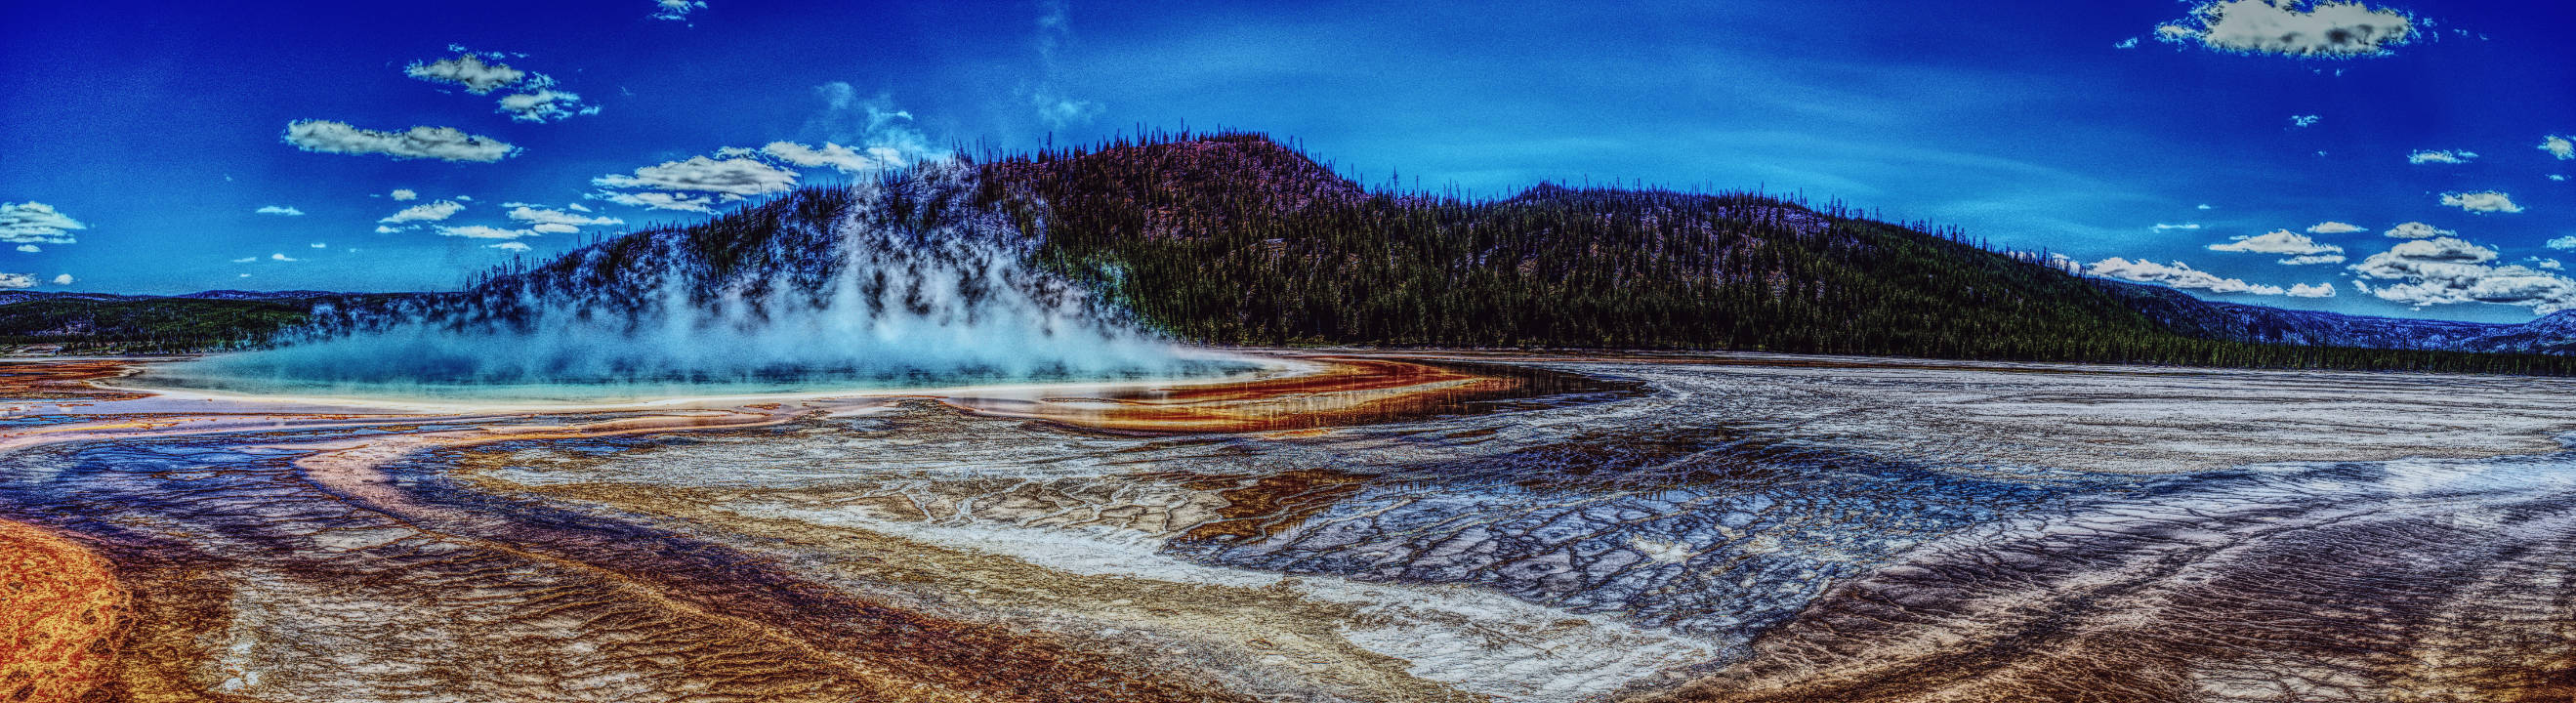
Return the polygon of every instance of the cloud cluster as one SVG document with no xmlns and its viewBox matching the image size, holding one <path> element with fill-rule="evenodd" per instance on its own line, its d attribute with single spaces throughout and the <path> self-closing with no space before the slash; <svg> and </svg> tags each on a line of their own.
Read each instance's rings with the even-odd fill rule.
<svg viewBox="0 0 2576 703">
<path fill-rule="evenodd" d="M 0 273 L 0 289 L 20 289 L 32 287 L 37 283 L 31 275 L 11 273 Z"/>
<path fill-rule="evenodd" d="M 2463 150 L 2418 150 L 2408 154 L 2408 161 L 2412 164 L 2464 164 L 2478 157 L 2476 153 Z"/>
<path fill-rule="evenodd" d="M 416 159 L 431 158 L 455 162 L 496 162 L 519 152 L 517 147 L 494 139 L 468 134 L 455 128 L 419 126 L 398 133 L 358 128 L 346 123 L 327 120 L 309 119 L 290 122 L 283 137 L 284 141 L 304 151 L 351 154 L 381 154 L 397 159 Z"/>
<path fill-rule="evenodd" d="M 2367 228 L 2352 224 L 2338 221 L 2327 221 L 2309 227 L 2306 231 L 2312 234 L 2343 234 L 2367 231 Z"/>
<path fill-rule="evenodd" d="M 2440 199 L 2441 205 L 2458 207 L 2466 211 L 2479 214 L 2502 213 L 2518 213 L 2524 211 L 2522 207 L 2513 202 L 2508 194 L 2498 191 L 2488 191 L 2461 193 L 2443 193 Z"/>
<path fill-rule="evenodd" d="M 794 170 L 772 165 L 746 155 L 734 155 L 724 158 L 695 157 L 635 169 L 632 175 L 607 175 L 594 178 L 593 184 L 605 189 L 648 191 L 631 194 L 603 191 L 599 196 L 619 203 L 667 209 L 711 211 L 711 201 L 734 202 L 754 196 L 783 192 L 793 188 L 799 176 Z M 667 196 L 663 198 L 648 198 L 649 194 Z M 621 200 L 618 196 L 628 196 L 632 200 Z"/>
<path fill-rule="evenodd" d="M 379 220 L 380 223 L 397 224 L 442 221 L 456 214 L 466 207 L 462 204 L 454 201 L 443 200 L 409 207 Z"/>
<path fill-rule="evenodd" d="M 453 45 L 450 49 L 461 53 L 456 57 L 431 63 L 414 62 L 405 69 L 406 74 L 420 79 L 463 85 L 469 93 L 484 95 L 504 87 L 517 86 L 516 91 L 499 98 L 496 112 L 509 115 L 516 121 L 544 123 L 579 115 L 597 114 L 599 107 L 584 105 L 579 94 L 555 89 L 555 79 L 543 73 L 523 71 L 501 63 L 484 61 L 487 55 L 497 60 L 502 54 L 478 54 Z"/>
<path fill-rule="evenodd" d="M 536 231 L 525 229 L 506 229 L 480 225 L 467 225 L 463 226 L 441 226 L 436 229 L 441 236 L 449 236 L 480 239 L 513 239 L 529 236 L 536 236 Z"/>
<path fill-rule="evenodd" d="M 2314 125 L 2322 119 L 2321 115 L 2310 114 L 2308 115 L 2294 115 L 2289 118 L 2293 126 L 2299 128 L 2306 128 Z"/>
<path fill-rule="evenodd" d="M 2454 235 L 2453 231 L 2440 229 L 2423 222 L 2416 221 L 2398 224 L 2383 233 L 2385 237 L 2403 239 L 2424 239 Z"/>
<path fill-rule="evenodd" d="M 515 221 L 530 223 L 529 230 L 543 234 L 566 234 L 578 232 L 580 227 L 619 225 L 624 224 L 623 220 L 607 216 L 585 216 L 569 212 L 521 205 L 508 213 L 509 218 Z"/>
<path fill-rule="evenodd" d="M 477 54 L 465 53 L 459 56 L 430 63 L 414 62 L 405 68 L 406 75 L 423 80 L 461 85 L 472 94 L 487 94 L 499 88 L 517 83 L 526 77 L 527 73 L 504 64 L 486 62 Z"/>
<path fill-rule="evenodd" d="M 2085 268 L 2085 274 L 2139 282 L 2161 284 L 2177 288 L 2206 290 L 2217 293 L 2242 293 L 2260 295 L 2290 295 L 2292 289 L 2266 284 L 2253 284 L 2241 279 L 2227 278 L 2193 268 L 2180 261 L 2164 264 L 2142 259 L 2133 261 L 2118 256 L 2095 262 Z M 2295 286 L 2303 297 L 2329 297 L 2333 294 L 2331 285 L 2301 285 Z"/>
<path fill-rule="evenodd" d="M 0 242 L 23 244 L 69 244 L 77 241 L 72 231 L 86 229 L 86 225 L 62 213 L 46 203 L 29 201 L 21 203 L 0 203 Z"/>
<path fill-rule="evenodd" d="M 706 8 L 706 3 L 702 0 L 656 0 L 656 11 L 651 17 L 655 19 L 670 20 L 685 20 L 690 11 Z"/>
<path fill-rule="evenodd" d="M 2525 306 L 2542 315 L 2576 307 L 2576 280 L 2523 265 L 2493 265 L 2499 252 L 2452 237 L 2406 241 L 2350 267 L 2365 279 L 2397 282 L 2374 287 L 2356 283 L 2377 298 L 2419 307 L 2474 302 Z"/>
<path fill-rule="evenodd" d="M 299 209 L 291 206 L 283 206 L 272 205 L 261 207 L 254 211 L 257 214 L 269 214 L 285 216 L 301 216 L 306 214 Z"/>
<path fill-rule="evenodd" d="M 2543 141 L 2537 148 L 2549 153 L 2559 160 L 2567 160 L 2576 159 L 2576 140 L 2569 137 L 2557 135 L 2550 135 L 2545 137 Z"/>
<path fill-rule="evenodd" d="M 410 189 L 396 189 L 390 192 L 390 197 L 396 201 L 408 201 L 418 199 L 418 193 Z"/>
<path fill-rule="evenodd" d="M 2307 255 L 2338 254 L 2344 251 L 2341 246 L 2317 242 L 2305 235 L 2287 230 L 2276 230 L 2266 234 L 2249 237 L 2240 237 L 2230 242 L 2207 245 L 2207 249 L 2214 251 L 2290 255 Z"/>
<path fill-rule="evenodd" d="M 2418 34 L 2413 19 L 2403 12 L 2372 8 L 2360 2 L 2347 0 L 2215 0 L 2197 5 L 2186 18 L 2157 27 L 2156 35 L 2160 40 L 2178 44 L 2197 44 L 2213 50 L 2251 54 L 2273 54 L 2305 58 L 2346 58 L 2387 54 L 2391 48 L 2409 43 Z"/>
</svg>

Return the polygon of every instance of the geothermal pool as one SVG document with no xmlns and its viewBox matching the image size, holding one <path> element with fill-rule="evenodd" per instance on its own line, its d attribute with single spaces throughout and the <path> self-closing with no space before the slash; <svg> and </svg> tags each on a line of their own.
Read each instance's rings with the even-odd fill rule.
<svg viewBox="0 0 2576 703">
<path fill-rule="evenodd" d="M 0 690 L 171 700 L 1848 701 L 1985 700 L 2218 701 L 2547 700 L 2576 695 L 2576 459 L 2559 440 L 2576 427 L 2576 382 L 2506 377 L 2187 370 L 1743 355 L 1276 354 L 1274 372 L 1106 383 L 879 389 L 548 408 L 447 398 L 418 405 L 129 391 L 132 361 L 0 363 L 0 559 L 18 585 L 1 591 L 0 642 L 49 642 L 0 657 Z"/>
</svg>

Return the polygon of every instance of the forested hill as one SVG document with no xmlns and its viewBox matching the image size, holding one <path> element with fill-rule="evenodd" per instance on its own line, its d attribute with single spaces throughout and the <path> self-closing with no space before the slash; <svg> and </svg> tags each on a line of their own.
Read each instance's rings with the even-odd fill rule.
<svg viewBox="0 0 2576 703">
<path fill-rule="evenodd" d="M 1121 299 L 1149 320 L 1185 338 L 1216 343 L 1705 349 L 1967 358 L 2316 368 L 2423 369 L 2558 373 L 2576 369 L 2576 359 L 2558 356 L 2262 343 L 2150 318 L 2131 294 L 1978 246 L 1950 232 L 1869 220 L 1839 206 L 1812 207 L 1754 193 L 1709 194 L 1542 185 L 1502 201 L 1364 189 L 1266 136 L 1246 134 L 1173 135 L 989 159 L 985 194 L 1043 225 L 1042 260 Z"/>
</svg>

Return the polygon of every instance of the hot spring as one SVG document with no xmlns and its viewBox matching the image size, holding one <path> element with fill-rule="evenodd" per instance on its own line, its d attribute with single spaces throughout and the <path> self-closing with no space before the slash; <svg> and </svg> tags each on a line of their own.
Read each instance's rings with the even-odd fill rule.
<svg viewBox="0 0 2576 703">
<path fill-rule="evenodd" d="M 1030 263 L 1044 224 L 1032 214 L 1016 214 L 980 188 L 970 166 L 930 166 L 843 188 L 809 189 L 696 226 L 637 233 L 584 248 L 544 265 L 495 271 L 460 294 L 366 310 L 324 310 L 281 346 L 150 367 L 128 381 L 141 386 L 266 396 L 400 398 L 517 402 L 607 402 L 679 397 L 797 394 L 1002 384 L 1111 382 L 1212 377 L 1255 370 L 1261 363 L 1174 342 L 1076 283 Z"/>
</svg>

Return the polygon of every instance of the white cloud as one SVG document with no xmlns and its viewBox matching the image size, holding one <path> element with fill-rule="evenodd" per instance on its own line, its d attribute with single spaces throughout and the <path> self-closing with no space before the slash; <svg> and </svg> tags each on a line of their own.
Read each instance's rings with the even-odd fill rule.
<svg viewBox="0 0 2576 703">
<path fill-rule="evenodd" d="M 253 256 L 249 257 L 245 257 L 233 259 L 230 261 L 233 263 L 248 263 L 257 261 L 259 257 Z"/>
<path fill-rule="evenodd" d="M 515 252 L 525 252 L 531 250 L 530 246 L 521 242 L 512 241 L 489 245 L 486 248 L 492 248 Z"/>
<path fill-rule="evenodd" d="M 299 261 L 300 259 L 289 257 L 281 253 L 273 253 L 269 258 L 274 261 L 287 262 Z"/>
<path fill-rule="evenodd" d="M 2537 148 L 2549 153 L 2558 159 L 2564 160 L 2576 159 L 2576 140 L 2569 137 L 2557 135 L 2550 135 L 2545 137 L 2543 142 Z"/>
<path fill-rule="evenodd" d="M 2278 286 L 2249 283 L 2240 279 L 2226 278 L 2190 267 L 2185 263 L 2177 261 L 2170 264 L 2161 264 L 2142 259 L 2134 262 L 2117 256 L 2092 263 L 2085 271 L 2092 275 L 2141 282 L 2161 284 L 2177 288 L 2207 290 L 2218 293 L 2246 293 L 2260 295 L 2284 295 L 2288 290 Z"/>
<path fill-rule="evenodd" d="M 2278 260 L 2278 263 L 2286 265 L 2305 265 L 2343 263 L 2348 258 L 2342 254 L 2321 254 L 2319 255 L 2303 255 Z"/>
<path fill-rule="evenodd" d="M 309 244 L 310 248 L 319 249 L 327 249 L 328 247 L 327 243 L 318 242 Z"/>
<path fill-rule="evenodd" d="M 516 221 L 573 228 L 584 226 L 604 226 L 626 224 L 622 219 L 606 216 L 589 217 L 561 211 L 531 207 L 523 205 L 509 212 L 508 217 Z"/>
<path fill-rule="evenodd" d="M 593 211 L 589 208 L 579 203 L 569 203 L 566 207 L 573 211 L 586 213 Z"/>
<path fill-rule="evenodd" d="M 306 214 L 299 209 L 289 206 L 281 206 L 271 205 L 258 208 L 254 213 L 261 214 L 271 214 L 285 216 L 300 216 Z"/>
<path fill-rule="evenodd" d="M 405 68 L 406 75 L 424 80 L 462 85 L 470 94 L 487 94 L 498 88 L 517 83 L 526 76 L 526 72 L 498 63 L 485 63 L 481 57 L 469 53 L 431 63 L 414 62 Z"/>
<path fill-rule="evenodd" d="M 2285 294 L 2291 297 L 2312 298 L 2326 298 L 2335 296 L 2335 290 L 2330 283 L 2322 283 L 2318 284 L 2295 284 L 2286 289 Z"/>
<path fill-rule="evenodd" d="M 2132 49 L 2139 45 L 2141 39 L 2137 37 L 2130 37 L 2114 44 L 2114 48 L 2121 49 Z"/>
<path fill-rule="evenodd" d="M 2408 154 L 2408 162 L 2420 165 L 2429 163 L 2448 164 L 2461 164 L 2466 163 L 2478 157 L 2476 153 L 2463 150 L 2418 150 Z"/>
<path fill-rule="evenodd" d="M 1089 123 L 1097 119 L 1107 108 L 1096 101 L 1075 99 L 1042 91 L 1032 95 L 1031 101 L 1036 110 L 1040 121 L 1055 129 L 1062 129 L 1069 126 Z"/>
<path fill-rule="evenodd" d="M 0 273 L 0 289 L 19 289 L 32 287 L 37 283 L 31 275 L 10 273 Z"/>
<path fill-rule="evenodd" d="M 463 204 L 452 201 L 443 200 L 409 207 L 379 220 L 380 223 L 402 223 L 440 221 L 449 218 L 465 208 Z"/>
<path fill-rule="evenodd" d="M 2203 203 L 2196 206 L 2196 209 L 2205 211 L 2214 209 L 2215 208 L 2211 205 Z"/>
<path fill-rule="evenodd" d="M 52 206 L 39 202 L 30 201 L 21 203 L 0 203 L 0 242 L 15 243 L 69 244 L 77 241 L 71 231 L 86 229 L 86 225 L 58 211 Z"/>
<path fill-rule="evenodd" d="M 2337 245 L 2318 243 L 2304 235 L 2286 230 L 2277 230 L 2266 234 L 2250 237 L 2241 237 L 2231 242 L 2208 245 L 2207 249 L 2214 251 L 2292 255 L 2305 255 L 2341 253 L 2344 249 Z"/>
<path fill-rule="evenodd" d="M 2544 245 L 2548 248 L 2558 250 L 2576 250 L 2576 236 L 2562 236 L 2547 241 Z"/>
<path fill-rule="evenodd" d="M 600 107 L 583 104 L 579 94 L 552 88 L 553 79 L 541 75 L 531 82 L 531 90 L 507 95 L 499 100 L 496 112 L 510 115 L 514 121 L 542 123 L 564 119 L 576 115 L 591 115 L 599 113 Z"/>
<path fill-rule="evenodd" d="M 2326 221 L 2307 228 L 2307 232 L 2314 234 L 2343 234 L 2367 231 L 2367 228 L 2352 224 L 2338 221 Z"/>
<path fill-rule="evenodd" d="M 469 195 L 458 195 L 453 198 L 459 201 L 474 201 L 473 197 Z"/>
<path fill-rule="evenodd" d="M 537 234 L 530 230 L 520 230 L 504 229 L 480 225 L 469 225 L 465 226 L 441 226 L 437 228 L 440 235 L 482 239 L 514 239 L 527 236 L 533 236 Z"/>
<path fill-rule="evenodd" d="M 2398 224 L 2383 233 L 2385 237 L 2404 239 L 2424 239 L 2455 235 L 2453 231 L 2440 229 L 2423 222 L 2416 221 Z"/>
<path fill-rule="evenodd" d="M 614 189 L 642 189 L 640 193 L 600 192 L 597 197 L 624 204 L 676 210 L 709 211 L 714 201 L 738 201 L 753 196 L 782 192 L 793 188 L 799 176 L 796 171 L 771 165 L 750 157 L 714 159 L 699 155 L 684 161 L 674 161 L 636 169 L 632 175 L 610 175 L 593 178 L 594 185 Z"/>
<path fill-rule="evenodd" d="M 2506 193 L 2491 190 L 2471 193 L 2443 193 L 2440 201 L 2442 205 L 2459 207 L 2467 211 L 2480 214 L 2497 213 L 2522 213 L 2523 208 L 2514 203 Z"/>
<path fill-rule="evenodd" d="M 289 124 L 283 138 L 286 142 L 306 151 L 352 154 L 382 154 L 397 159 L 433 158 L 449 161 L 496 162 L 520 151 L 515 146 L 489 138 L 468 134 L 455 128 L 419 126 L 398 133 L 358 128 L 346 123 L 326 120 L 299 120 Z"/>
<path fill-rule="evenodd" d="M 2567 180 L 2567 176 L 2560 174 L 2550 174 L 2548 178 L 2553 181 L 2563 182 Z"/>
<path fill-rule="evenodd" d="M 2322 120 L 2320 115 L 2311 114 L 2309 115 L 2295 115 L 2288 118 L 2294 127 L 2304 128 L 2312 126 Z"/>
<path fill-rule="evenodd" d="M 2197 230 L 2202 229 L 2202 225 L 2197 223 L 2174 224 L 2158 223 L 2151 228 L 2159 232 L 2174 230 Z"/>
<path fill-rule="evenodd" d="M 893 147 L 873 147 L 863 151 L 827 141 L 820 149 L 786 141 L 776 141 L 761 147 L 759 153 L 795 166 L 806 167 L 818 167 L 827 166 L 846 173 L 858 173 L 907 166 L 909 157 Z"/>
<path fill-rule="evenodd" d="M 2195 43 L 2214 50 L 2241 53 L 2264 53 L 2300 57 L 2345 58 L 2387 54 L 2391 48 L 2409 43 L 2417 34 L 2411 17 L 2399 11 L 2371 8 L 2358 1 L 2334 0 L 2215 0 L 2197 5 L 2189 17 L 2157 27 L 2159 40 L 2180 44 Z"/>
<path fill-rule="evenodd" d="M 2530 267 L 2518 265 L 2492 266 L 2498 251 L 2451 237 L 2406 241 L 2350 267 L 2364 278 L 2399 282 L 2370 289 L 2369 293 L 2386 300 L 2418 306 L 2475 302 L 2524 306 L 2543 314 L 2576 307 L 2576 280 Z"/>
<path fill-rule="evenodd" d="M 584 196 L 618 204 L 658 209 L 703 212 L 712 212 L 715 199 L 711 196 L 699 196 L 653 191 L 630 193 L 604 191 Z"/>
<path fill-rule="evenodd" d="M 380 225 L 375 228 L 374 232 L 381 234 L 391 234 L 400 232 L 405 230 L 384 225 Z"/>
<path fill-rule="evenodd" d="M 75 280 L 71 275 L 67 274 L 59 274 L 51 280 L 54 285 L 71 285 Z"/>
<path fill-rule="evenodd" d="M 702 0 L 656 0 L 656 12 L 650 17 L 666 20 L 685 20 L 687 15 L 693 10 L 705 8 L 707 4 Z"/>
<path fill-rule="evenodd" d="M 393 200 L 400 201 L 407 201 L 414 200 L 418 198 L 417 192 L 410 189 L 396 189 L 390 192 L 390 196 Z"/>
<path fill-rule="evenodd" d="M 34 253 L 41 252 L 42 248 L 35 244 L 20 244 L 15 249 L 20 252 L 27 253 Z"/>
</svg>

